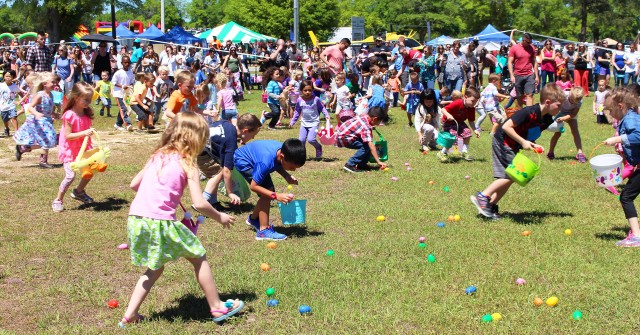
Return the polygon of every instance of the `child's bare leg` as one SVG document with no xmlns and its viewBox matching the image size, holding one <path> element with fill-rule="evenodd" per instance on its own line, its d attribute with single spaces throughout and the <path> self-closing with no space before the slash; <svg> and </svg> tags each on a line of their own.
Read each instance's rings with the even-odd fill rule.
<svg viewBox="0 0 640 335">
<path fill-rule="evenodd" d="M 261 195 L 252 214 L 252 218 L 258 218 L 260 223 L 260 230 L 263 230 L 269 227 L 269 218 L 270 204 L 271 198 L 267 197 Z"/>
<path fill-rule="evenodd" d="M 407 115 L 408 123 L 411 124 L 412 124 L 412 115 L 410 113 L 406 113 Z"/>
<path fill-rule="evenodd" d="M 212 196 L 216 194 L 217 190 L 218 187 L 223 177 L 222 171 L 208 180 L 205 186 L 204 191 L 212 195 Z"/>
<path fill-rule="evenodd" d="M 12 118 L 10 121 L 14 128 L 14 132 L 18 130 L 18 123 L 17 118 Z M 5 127 L 6 128 L 8 128 L 6 124 Z"/>
<path fill-rule="evenodd" d="M 513 181 L 509 179 L 504 179 L 496 179 L 481 193 L 485 196 L 490 198 L 491 200 L 490 202 L 495 204 L 501 199 L 508 190 L 513 183 Z"/>
<path fill-rule="evenodd" d="M 135 287 L 131 297 L 126 311 L 124 315 L 122 322 L 124 323 L 128 322 L 124 318 L 126 318 L 131 321 L 137 320 L 139 307 L 145 299 L 152 287 L 156 281 L 163 273 L 164 267 L 160 267 L 162 268 L 155 270 L 147 269 L 144 274 L 140 277 Z"/>
<path fill-rule="evenodd" d="M 563 133 L 558 132 L 555 132 L 552 136 L 551 140 L 550 141 L 549 148 L 547 154 L 549 155 L 553 154 L 558 141 L 562 134 Z"/>
<path fill-rule="evenodd" d="M 231 123 L 235 126 L 237 126 L 237 118 L 232 118 L 231 121 Z"/>
<path fill-rule="evenodd" d="M 577 120 L 575 119 L 571 119 L 567 122 L 571 130 L 575 146 L 576 146 L 577 151 L 578 155 L 579 153 L 583 153 L 582 148 L 581 138 L 578 127 Z"/>
</svg>

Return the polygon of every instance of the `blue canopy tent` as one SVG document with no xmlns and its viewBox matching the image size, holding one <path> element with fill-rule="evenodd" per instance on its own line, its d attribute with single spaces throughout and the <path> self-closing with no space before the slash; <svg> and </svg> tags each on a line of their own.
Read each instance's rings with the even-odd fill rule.
<svg viewBox="0 0 640 335">
<path fill-rule="evenodd" d="M 156 26 L 152 25 L 150 27 L 146 29 L 143 33 L 138 34 L 136 37 L 141 39 L 145 39 L 153 41 L 159 41 L 159 37 L 160 38 L 165 35 L 162 31 L 159 30 Z"/>
<path fill-rule="evenodd" d="M 169 32 L 162 36 L 156 39 L 157 41 L 168 42 L 172 42 L 178 44 L 192 44 L 196 42 L 202 42 L 202 40 L 186 32 L 183 28 L 179 26 L 174 26 Z"/>
<path fill-rule="evenodd" d="M 488 24 L 481 32 L 473 36 L 469 40 L 479 39 L 478 40 L 480 43 L 485 42 L 508 43 L 510 41 L 510 37 L 496 29 L 495 27 L 490 24 Z"/>
<path fill-rule="evenodd" d="M 121 25 L 116 26 L 116 39 L 119 39 L 134 38 L 138 35 L 132 32 L 125 26 Z M 112 32 L 110 32 L 102 34 L 108 36 L 112 36 Z"/>
<path fill-rule="evenodd" d="M 444 45 L 453 43 L 456 39 L 445 35 L 442 35 L 438 37 L 427 42 L 426 44 L 432 46 Z"/>
</svg>

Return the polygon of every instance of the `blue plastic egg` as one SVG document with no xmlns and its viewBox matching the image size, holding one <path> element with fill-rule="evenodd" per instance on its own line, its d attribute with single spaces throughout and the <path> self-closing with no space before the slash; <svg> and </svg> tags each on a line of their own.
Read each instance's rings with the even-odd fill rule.
<svg viewBox="0 0 640 335">
<path fill-rule="evenodd" d="M 307 305 L 301 305 L 299 308 L 299 312 L 302 314 L 307 314 L 311 313 L 311 307 Z"/>
<path fill-rule="evenodd" d="M 276 299 L 271 299 L 267 301 L 267 306 L 270 307 L 274 307 L 278 305 L 279 303 L 280 302 Z"/>
<path fill-rule="evenodd" d="M 442 228 L 444 228 L 445 227 L 445 223 L 443 222 L 438 222 L 437 225 L 437 227 Z"/>
<path fill-rule="evenodd" d="M 465 293 L 468 295 L 472 295 L 472 294 L 476 293 L 477 289 L 475 286 L 470 286 L 465 289 Z"/>
</svg>

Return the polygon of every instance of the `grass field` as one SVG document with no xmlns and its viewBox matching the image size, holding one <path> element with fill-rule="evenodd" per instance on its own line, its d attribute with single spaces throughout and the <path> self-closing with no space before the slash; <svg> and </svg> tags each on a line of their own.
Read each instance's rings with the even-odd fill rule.
<svg viewBox="0 0 640 335">
<path fill-rule="evenodd" d="M 389 142 L 391 171 L 350 174 L 340 169 L 353 150 L 325 147 L 325 162 L 310 161 L 294 174 L 301 182 L 292 190 L 298 199 L 307 199 L 307 226 L 281 227 L 277 207 L 272 207 L 272 218 L 278 230 L 291 236 L 274 250 L 266 249 L 266 242 L 257 242 L 243 221 L 257 200 L 254 195 L 235 212 L 237 223 L 228 231 L 209 219 L 200 231 L 222 298 L 241 298 L 248 304 L 243 314 L 220 326 L 206 320 L 209 308 L 186 260 L 169 265 L 140 310 L 150 320 L 127 328 L 133 334 L 478 334 L 640 334 L 640 316 L 637 312 L 637 250 L 615 248 L 614 242 L 625 237 L 628 227 L 616 196 L 594 185 L 589 164 L 572 164 L 576 153 L 569 131 L 561 138 L 554 162 L 542 158 L 541 173 L 525 188 L 514 185 L 501 203 L 502 220 L 489 222 L 478 217 L 468 197 L 492 181 L 489 122 L 484 122 L 482 137 L 471 141 L 470 150 L 476 161 L 440 164 L 433 153 L 420 154 L 414 129 L 405 129 L 406 117 L 398 107 L 390 113 L 395 122 L 379 128 Z M 52 213 L 50 206 L 63 175 L 62 169 L 39 170 L 35 153 L 25 154 L 21 162 L 15 162 L 12 139 L 0 139 L 0 183 L 4 200 L 0 204 L 0 333 L 102 334 L 115 332 L 134 285 L 143 270 L 131 265 L 129 252 L 115 249 L 127 240 L 126 219 L 134 194 L 127 186 L 151 153 L 160 135 L 138 135 L 113 131 L 113 120 L 98 116 L 93 122 L 112 151 L 107 172 L 97 175 L 86 190 L 97 202 L 87 207 L 66 196 L 64 213 Z M 590 96 L 585 101 L 579 119 L 586 155 L 597 143 L 613 134 L 611 127 L 595 125 Z M 259 132 L 257 139 L 284 139 L 297 136 L 298 129 Z M 238 107 L 243 112 L 258 113 L 263 107 L 256 92 Z M 533 297 L 545 298 L 555 295 L 560 299 L 557 307 L 533 307 Z M 268 309 L 265 288 L 273 287 L 280 305 Z M 485 313 L 502 313 L 500 322 L 480 323 Z M 458 213 L 462 219 L 438 229 L 436 223 Z M 303 317 L 297 312 L 300 304 L 310 305 L 314 314 Z M 286 191 L 286 181 L 274 175 L 277 190 Z M 121 306 L 114 310 L 106 308 L 108 299 L 117 299 Z M 465 287 L 475 285 L 478 290 L 474 296 L 465 295 Z M 551 133 L 545 132 L 538 142 L 547 147 Z M 584 320 L 572 320 L 574 309 L 584 312 Z M 418 248 L 418 237 L 426 236 L 426 249 Z M 527 280 L 523 287 L 513 283 L 518 276 Z M 265 273 L 258 268 L 265 261 L 272 269 Z M 436 263 L 427 262 L 428 253 L 436 256 Z M 386 222 L 376 222 L 377 215 L 386 215 Z M 332 257 L 324 255 L 330 248 L 336 252 Z M 532 231 L 529 237 L 520 235 L 525 229 Z M 601 148 L 596 153 L 605 153 L 613 149 Z M 184 203 L 191 204 L 186 191 Z M 51 153 L 53 163 L 58 152 Z"/>
</svg>

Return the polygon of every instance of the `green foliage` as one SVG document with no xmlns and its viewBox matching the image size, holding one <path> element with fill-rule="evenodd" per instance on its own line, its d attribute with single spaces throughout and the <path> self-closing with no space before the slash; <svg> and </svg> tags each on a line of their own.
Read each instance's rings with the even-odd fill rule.
<svg viewBox="0 0 640 335">
<path fill-rule="evenodd" d="M 186 6 L 186 13 L 188 13 L 190 20 L 186 26 L 196 28 L 209 28 L 217 26 L 223 23 L 224 13 L 224 8 L 228 1 L 229 0 L 219 0 L 215 1 L 203 0 L 193 0 L 188 4 Z"/>
</svg>

